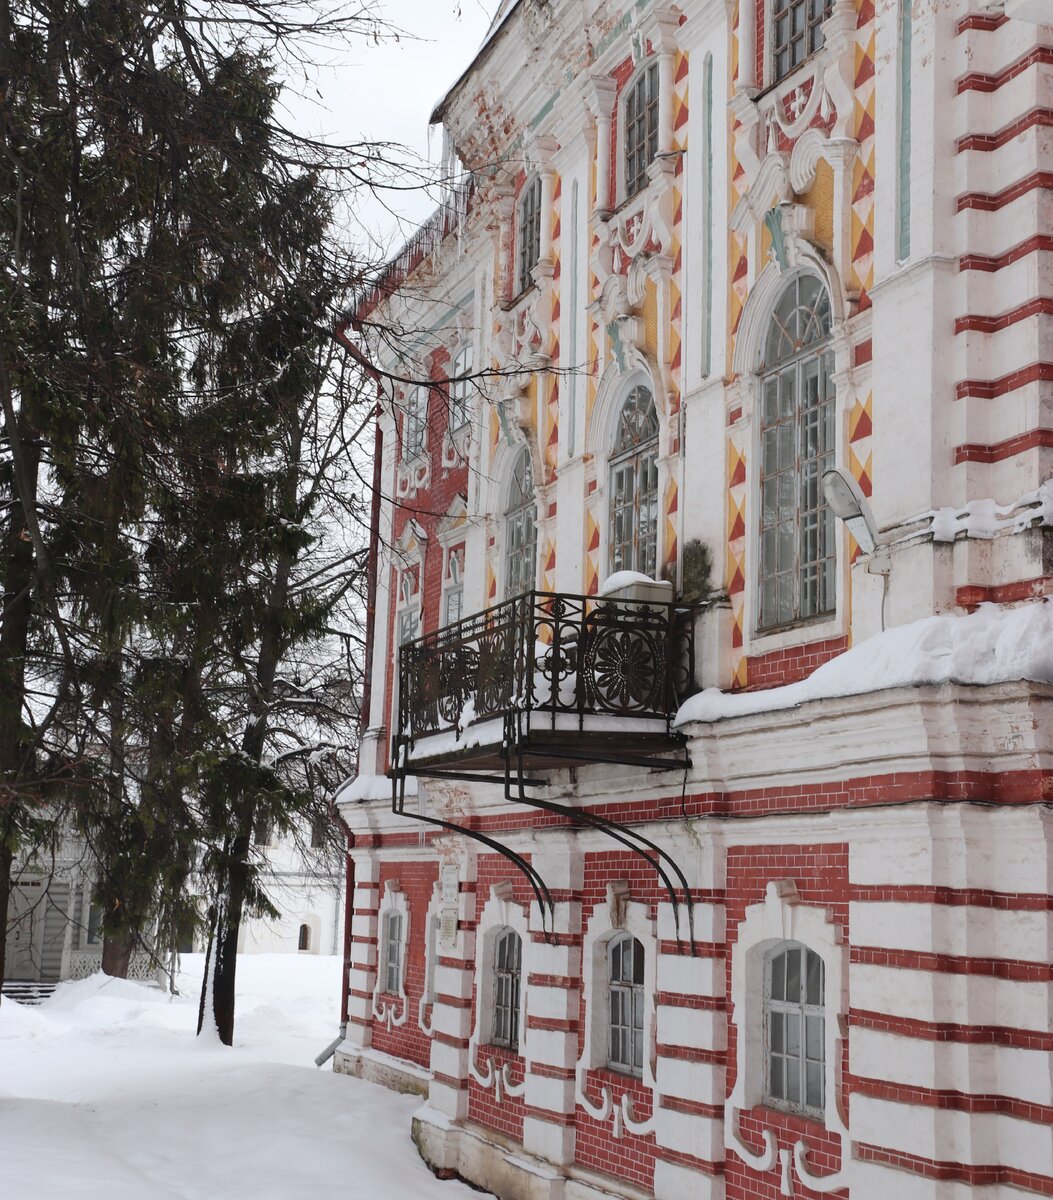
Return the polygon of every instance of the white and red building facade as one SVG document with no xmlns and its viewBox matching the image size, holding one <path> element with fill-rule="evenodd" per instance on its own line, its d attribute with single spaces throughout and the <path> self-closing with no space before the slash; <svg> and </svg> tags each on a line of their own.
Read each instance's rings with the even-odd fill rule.
<svg viewBox="0 0 1053 1200">
<path fill-rule="evenodd" d="M 1053 17 L 1049 0 L 835 0 L 504 2 L 484 47 L 435 112 L 471 179 L 411 245 L 345 337 L 378 369 L 381 382 L 369 677 L 359 775 L 337 801 L 355 840 L 346 1029 L 336 1068 L 423 1094 L 412 1133 L 429 1164 L 506 1197 L 544 1198 L 1015 1197 L 1053 1194 L 1053 668 L 1044 648 L 1013 656 L 1000 629 L 1049 630 L 1053 543 Z M 833 470 L 873 523 L 839 521 L 821 479 Z M 793 691 L 820 666 L 859 662 L 862 683 Z M 369 334 L 374 325 L 400 329 L 397 355 Z"/>
</svg>

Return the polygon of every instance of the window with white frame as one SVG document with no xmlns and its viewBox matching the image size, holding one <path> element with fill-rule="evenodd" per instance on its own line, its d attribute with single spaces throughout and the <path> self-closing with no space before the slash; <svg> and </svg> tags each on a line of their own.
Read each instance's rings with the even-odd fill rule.
<svg viewBox="0 0 1053 1200">
<path fill-rule="evenodd" d="M 470 380 L 466 377 L 471 374 L 473 358 L 472 346 L 461 347 L 454 358 L 450 373 L 450 381 L 448 385 L 448 395 L 449 413 L 448 422 L 450 431 L 454 432 L 464 427 L 469 420 Z"/>
<path fill-rule="evenodd" d="M 504 521 L 505 539 L 505 596 L 509 598 L 534 589 L 536 569 L 537 518 L 532 466 L 528 448 L 524 446 L 517 458 L 514 466 Z"/>
<path fill-rule="evenodd" d="M 824 44 L 822 25 L 830 12 L 834 0 L 772 0 L 770 15 L 770 47 L 773 83 L 777 83 L 789 75 Z"/>
<path fill-rule="evenodd" d="M 428 388 L 423 385 L 412 388 L 405 400 L 403 421 L 402 458 L 406 460 L 415 457 L 423 452 L 426 442 L 428 398 Z"/>
<path fill-rule="evenodd" d="M 768 954 L 765 966 L 765 1050 L 766 1068 L 765 1099 L 771 1106 L 822 1117 L 825 1106 L 825 976 L 823 958 L 801 943 L 783 943 Z"/>
<path fill-rule="evenodd" d="M 538 264 L 540 256 L 541 224 L 541 176 L 534 176 L 523 188 L 518 206 L 517 233 L 517 294 L 526 291 L 533 283 L 532 268 Z"/>
<path fill-rule="evenodd" d="M 419 634 L 420 611 L 416 599 L 413 576 L 408 571 L 403 574 L 400 586 L 400 605 L 397 617 L 397 627 L 396 631 L 397 645 L 401 646 L 417 638 Z"/>
<path fill-rule="evenodd" d="M 630 934 L 625 933 L 615 937 L 608 943 L 608 975 L 609 1019 L 608 1064 L 612 1069 L 638 1076 L 642 1076 L 644 1043 L 644 950 L 642 944 Z"/>
<path fill-rule="evenodd" d="M 450 551 L 447 556 L 447 566 L 443 589 L 443 626 L 453 626 L 460 621 L 463 609 L 463 549 Z"/>
<path fill-rule="evenodd" d="M 657 564 L 658 518 L 658 470 L 659 424 L 653 396 L 648 386 L 638 385 L 631 390 L 620 413 L 610 465 L 610 571 L 635 570 L 654 578 Z"/>
<path fill-rule="evenodd" d="M 403 915 L 396 911 L 389 911 L 384 915 L 382 940 L 383 960 L 381 974 L 384 992 L 394 994 L 400 992 L 402 972 L 403 950 Z"/>
<path fill-rule="evenodd" d="M 494 946 L 494 977 L 491 1040 L 493 1044 L 514 1050 L 518 1049 L 521 978 L 522 942 L 518 933 L 511 929 L 505 928 L 498 933 Z"/>
<path fill-rule="evenodd" d="M 648 167 L 656 156 L 658 145 L 659 95 L 659 74 L 657 62 L 653 61 L 644 67 L 627 88 L 623 108 L 624 186 L 626 199 L 633 197 L 646 187 L 648 180 Z"/>
<path fill-rule="evenodd" d="M 797 275 L 783 291 L 775 307 L 767 335 L 761 369 L 760 466 L 759 629 L 770 630 L 830 614 L 835 609 L 835 545 L 833 517 L 821 488 L 822 474 L 834 464 L 835 428 L 835 390 L 833 380 L 833 353 L 830 347 L 831 312 L 829 296 L 821 281 L 811 274 Z"/>
</svg>

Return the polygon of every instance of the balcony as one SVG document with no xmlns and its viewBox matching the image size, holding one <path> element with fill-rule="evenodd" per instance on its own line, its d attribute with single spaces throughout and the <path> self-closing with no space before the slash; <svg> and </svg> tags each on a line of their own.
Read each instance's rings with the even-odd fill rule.
<svg viewBox="0 0 1053 1200">
<path fill-rule="evenodd" d="M 687 766 L 685 741 L 672 724 L 677 708 L 693 687 L 693 611 L 685 606 L 646 600 L 529 592 L 401 646 L 398 664 L 399 700 L 392 758 L 395 780 L 411 775 L 505 782 L 506 795 L 546 782 L 538 773 L 588 763 L 610 763 L 647 768 Z"/>
</svg>

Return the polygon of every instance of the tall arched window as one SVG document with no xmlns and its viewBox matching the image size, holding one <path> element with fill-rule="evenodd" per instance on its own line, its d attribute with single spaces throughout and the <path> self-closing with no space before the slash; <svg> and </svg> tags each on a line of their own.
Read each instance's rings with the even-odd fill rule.
<svg viewBox="0 0 1053 1200">
<path fill-rule="evenodd" d="M 831 613 L 835 605 L 835 545 L 832 516 L 824 497 L 820 479 L 834 461 L 835 390 L 832 379 L 833 355 L 829 345 L 831 321 L 830 298 L 819 279 L 805 273 L 796 277 L 784 290 L 774 310 L 766 340 L 761 371 L 762 384 L 760 477 L 759 628 L 767 631 Z"/>
<path fill-rule="evenodd" d="M 658 521 L 658 472 L 659 424 L 653 396 L 648 386 L 638 385 L 630 392 L 620 413 L 610 465 L 610 571 L 634 570 L 655 578 L 657 561 Z"/>
<path fill-rule="evenodd" d="M 624 182 L 626 199 L 633 197 L 648 184 L 647 168 L 656 156 L 658 145 L 658 109 L 659 75 L 657 62 L 651 61 L 627 87 L 623 111 L 624 127 Z"/>
<path fill-rule="evenodd" d="M 299 928 L 298 947 L 298 951 L 310 951 L 310 927 L 306 924 L 302 924 Z"/>
<path fill-rule="evenodd" d="M 639 940 L 626 933 L 614 937 L 608 944 L 609 991 L 609 1027 L 608 1064 L 611 1068 L 642 1077 L 643 1059 L 644 1000 L 644 949 Z"/>
<path fill-rule="evenodd" d="M 523 447 L 515 463 L 505 515 L 505 596 L 509 598 L 534 589 L 535 584 L 536 564 L 536 504 L 530 455 L 527 447 Z"/>
<path fill-rule="evenodd" d="M 518 207 L 517 235 L 518 253 L 518 261 L 516 278 L 517 292 L 522 293 L 533 285 L 532 269 L 537 265 L 540 255 L 541 215 L 541 176 L 535 176 L 523 189 Z"/>
<path fill-rule="evenodd" d="M 821 1116 L 825 1106 L 825 992 L 824 963 L 820 956 L 801 944 L 790 942 L 777 947 L 767 958 L 765 988 L 766 1070 L 765 1099 L 774 1106 Z"/>
<path fill-rule="evenodd" d="M 491 1040 L 493 1044 L 513 1049 L 518 1049 L 522 944 L 520 936 L 514 930 L 506 928 L 499 933 L 495 942 L 493 1006 Z"/>
</svg>

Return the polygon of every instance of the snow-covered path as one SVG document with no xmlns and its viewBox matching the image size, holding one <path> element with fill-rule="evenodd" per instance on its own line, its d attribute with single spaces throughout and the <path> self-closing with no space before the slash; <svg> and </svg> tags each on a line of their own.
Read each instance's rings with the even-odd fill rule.
<svg viewBox="0 0 1053 1200">
<path fill-rule="evenodd" d="M 333 1010 L 338 994 L 339 962 L 335 959 L 273 955 L 239 959 L 239 1012 L 234 1049 L 199 1043 L 192 1033 L 196 1011 L 194 976 L 200 977 L 200 960 L 190 957 L 182 980 L 186 994 L 172 1000 L 149 988 L 100 976 L 61 988 L 46 1005 L 31 1009 L 5 1001 L 0 1007 L 0 1138 L 4 1162 L 0 1178 L 0 1197 L 32 1196 L 40 1200 L 282 1200 L 403 1200 L 464 1200 L 475 1193 L 458 1183 L 437 1181 L 423 1166 L 409 1137 L 410 1115 L 420 1100 L 314 1068 L 312 1059 L 336 1034 Z"/>
</svg>

